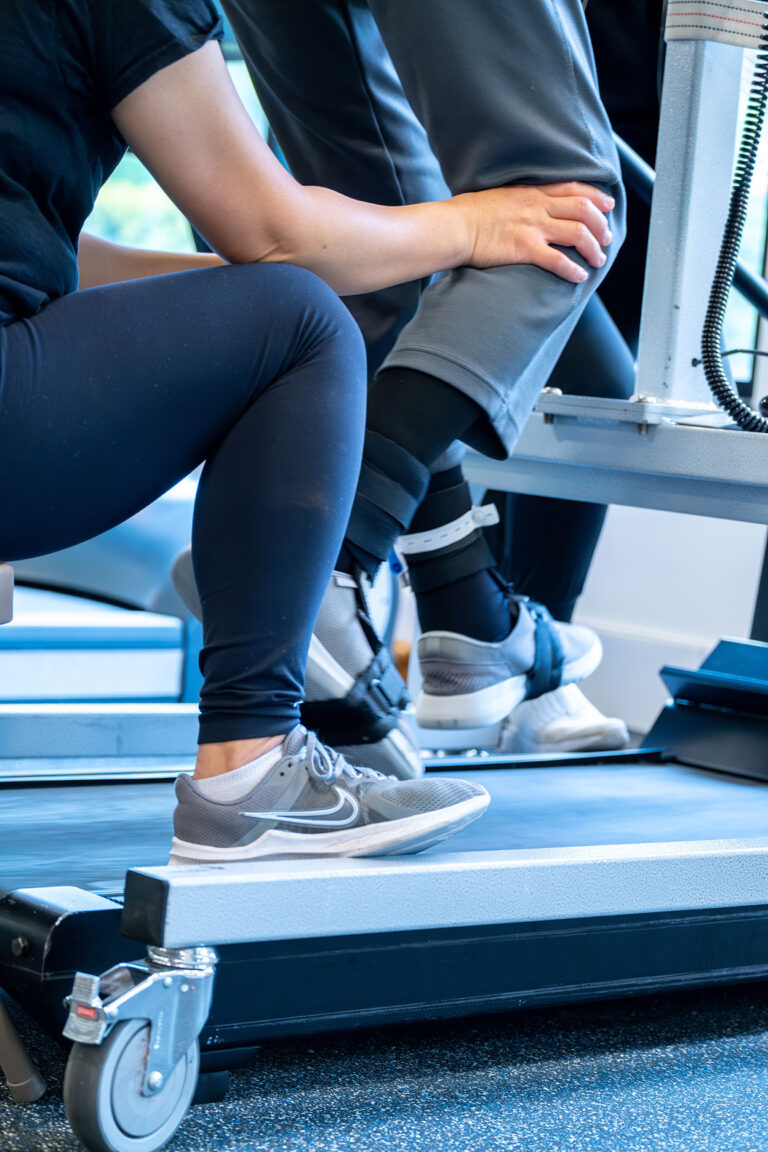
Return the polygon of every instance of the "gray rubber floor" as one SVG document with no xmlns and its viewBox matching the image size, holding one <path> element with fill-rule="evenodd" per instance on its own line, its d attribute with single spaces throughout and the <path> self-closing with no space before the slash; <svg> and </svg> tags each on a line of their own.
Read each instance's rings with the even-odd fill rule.
<svg viewBox="0 0 768 1152">
<path fill-rule="evenodd" d="M 768 985 L 756 985 L 410 1027 L 266 1044 L 247 1067 L 232 1073 L 231 1089 L 225 1102 L 193 1108 L 168 1148 L 172 1152 L 460 1152 L 763 1152 L 768 1145 Z M 78 1146 L 67 1128 L 59 1096 L 64 1057 L 47 1038 L 27 1027 L 50 1085 L 48 1098 L 35 1106 L 12 1105 L 4 1087 L 0 1091 L 0 1146 L 4 1152 L 75 1152 Z"/>
</svg>

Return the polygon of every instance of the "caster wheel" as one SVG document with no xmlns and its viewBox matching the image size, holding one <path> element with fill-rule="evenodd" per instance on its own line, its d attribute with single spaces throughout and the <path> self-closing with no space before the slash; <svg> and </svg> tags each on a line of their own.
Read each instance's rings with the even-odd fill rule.
<svg viewBox="0 0 768 1152">
<path fill-rule="evenodd" d="M 163 1087 L 153 1095 L 143 1095 L 141 1089 L 148 1050 L 150 1031 L 148 1021 L 130 1020 L 117 1025 L 101 1045 L 74 1044 L 66 1068 L 63 1093 L 66 1115 L 76 1136 L 89 1152 L 157 1152 L 173 1136 L 190 1106 L 197 1084 L 199 1064 L 199 1048 L 196 1040 L 167 1078 Z"/>
</svg>

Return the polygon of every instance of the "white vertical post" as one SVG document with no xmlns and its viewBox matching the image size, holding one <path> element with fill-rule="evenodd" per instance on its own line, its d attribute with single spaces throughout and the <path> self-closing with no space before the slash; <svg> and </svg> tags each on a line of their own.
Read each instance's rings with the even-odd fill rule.
<svg viewBox="0 0 768 1152">
<path fill-rule="evenodd" d="M 701 333 L 728 208 L 736 139 L 743 50 L 733 45 L 699 40 L 676 40 L 668 42 L 663 93 L 638 362 L 637 395 L 676 405 L 712 406 L 702 367 L 693 364 L 701 355 Z"/>
</svg>

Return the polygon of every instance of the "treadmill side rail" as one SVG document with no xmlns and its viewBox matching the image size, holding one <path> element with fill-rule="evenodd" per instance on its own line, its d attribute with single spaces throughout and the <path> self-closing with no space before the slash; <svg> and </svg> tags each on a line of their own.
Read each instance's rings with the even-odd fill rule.
<svg viewBox="0 0 768 1152">
<path fill-rule="evenodd" d="M 346 859 L 134 869 L 127 873 L 122 932 L 137 940 L 167 948 L 323 937 L 600 917 L 768 903 L 768 838 L 441 854 L 393 859 Z"/>
</svg>

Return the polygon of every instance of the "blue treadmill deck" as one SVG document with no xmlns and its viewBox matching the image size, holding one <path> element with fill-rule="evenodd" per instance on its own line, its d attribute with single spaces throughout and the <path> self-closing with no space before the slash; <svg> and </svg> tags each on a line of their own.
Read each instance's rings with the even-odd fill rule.
<svg viewBox="0 0 768 1152">
<path fill-rule="evenodd" d="M 475 851 L 760 837 L 768 830 L 768 785 L 739 777 L 727 776 L 671 763 L 619 761 L 558 767 L 482 768 L 459 773 L 486 786 L 493 799 L 487 814 L 449 841 L 451 851 Z M 128 867 L 164 864 L 170 847 L 173 786 L 166 782 L 3 787 L 0 792 L 0 873 L 2 890 L 68 884 L 104 894 L 120 893 Z"/>
</svg>

